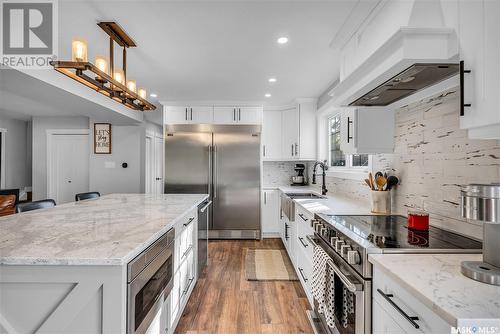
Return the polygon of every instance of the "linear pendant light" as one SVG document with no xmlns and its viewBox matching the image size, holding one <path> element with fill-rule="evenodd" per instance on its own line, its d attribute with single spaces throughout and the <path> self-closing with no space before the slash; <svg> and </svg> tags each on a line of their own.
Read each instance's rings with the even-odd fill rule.
<svg viewBox="0 0 500 334">
<path fill-rule="evenodd" d="M 59 72 L 118 102 L 119 102 L 132 109 L 140 111 L 152 111 L 157 107 L 145 99 L 146 95 L 146 91 L 142 88 L 137 93 L 137 88 L 135 80 L 127 80 L 126 73 L 126 49 L 130 47 L 136 47 L 135 43 L 122 28 L 117 22 L 99 22 L 98 26 L 106 32 L 110 36 L 109 51 L 109 68 L 106 57 L 102 56 L 96 56 L 95 65 L 87 60 L 87 43 L 84 39 L 78 38 L 74 38 L 72 42 L 72 61 L 51 61 L 50 64 Z M 123 56 L 122 69 L 114 69 L 114 42 L 123 48 Z"/>
</svg>

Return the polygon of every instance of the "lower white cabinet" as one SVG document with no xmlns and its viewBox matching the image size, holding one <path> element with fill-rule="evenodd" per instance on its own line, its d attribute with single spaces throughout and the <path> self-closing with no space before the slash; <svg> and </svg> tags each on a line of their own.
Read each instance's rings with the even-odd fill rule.
<svg viewBox="0 0 500 334">
<path fill-rule="evenodd" d="M 277 237 L 280 233 L 280 191 L 276 189 L 265 189 L 262 193 L 261 201 L 262 213 L 262 233 L 264 238 L 269 237 Z"/>
<path fill-rule="evenodd" d="M 174 282 L 172 290 L 169 296 L 166 300 L 168 312 L 168 333 L 173 333 L 196 282 L 197 255 L 197 231 L 197 213 L 196 209 L 189 213 L 179 221 L 175 227 L 176 236 L 175 241 L 174 268 Z"/>
<path fill-rule="evenodd" d="M 381 304 L 375 300 L 373 300 L 373 306 L 372 304 L 373 310 L 372 314 L 373 320 L 373 324 L 372 329 L 374 334 L 400 334 L 405 332 L 398 324 L 389 314 Z"/>
<path fill-rule="evenodd" d="M 373 275 L 372 301 L 373 305 L 373 316 L 372 325 L 374 334 L 387 333 L 450 333 L 451 329 L 450 325 L 442 319 L 429 308 L 423 304 L 407 290 L 383 271 L 374 266 Z M 402 312 L 409 317 L 413 317 L 413 321 L 403 316 Z"/>
</svg>

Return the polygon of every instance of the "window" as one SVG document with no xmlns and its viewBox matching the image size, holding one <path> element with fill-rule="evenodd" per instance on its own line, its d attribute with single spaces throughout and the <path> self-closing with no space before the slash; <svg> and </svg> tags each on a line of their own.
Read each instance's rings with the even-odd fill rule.
<svg viewBox="0 0 500 334">
<path fill-rule="evenodd" d="M 365 167 L 369 167 L 370 160 L 368 154 L 347 155 L 343 153 L 340 147 L 341 139 L 341 116 L 342 115 L 338 114 L 328 119 L 329 133 L 329 162 L 331 167 L 361 168 Z"/>
</svg>

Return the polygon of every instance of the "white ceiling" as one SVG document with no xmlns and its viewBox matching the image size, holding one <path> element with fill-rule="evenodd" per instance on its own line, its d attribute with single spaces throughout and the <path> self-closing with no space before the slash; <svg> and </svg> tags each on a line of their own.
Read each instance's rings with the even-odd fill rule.
<svg viewBox="0 0 500 334">
<path fill-rule="evenodd" d="M 285 104 L 298 97 L 317 97 L 333 82 L 338 78 L 339 66 L 338 54 L 328 45 L 349 14 L 356 1 L 143 1 L 59 1 L 59 59 L 70 58 L 71 38 L 75 36 L 85 37 L 89 43 L 89 57 L 92 62 L 95 54 L 108 54 L 108 37 L 95 23 L 102 20 L 116 20 L 137 43 L 138 47 L 128 51 L 128 77 L 138 80 L 137 84 L 157 93 L 160 101 L 263 101 L 273 105 Z M 291 41 L 286 45 L 278 45 L 275 40 L 280 36 L 287 36 Z M 269 77 L 276 77 L 278 82 L 270 85 L 267 81 Z M 272 98 L 264 98 L 264 93 L 272 93 Z M 122 57 L 117 57 L 120 65 Z"/>
</svg>

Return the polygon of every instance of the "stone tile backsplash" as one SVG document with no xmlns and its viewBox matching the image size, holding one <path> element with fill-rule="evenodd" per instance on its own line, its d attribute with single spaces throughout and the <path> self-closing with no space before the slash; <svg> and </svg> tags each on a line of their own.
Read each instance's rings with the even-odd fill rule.
<svg viewBox="0 0 500 334">
<path fill-rule="evenodd" d="M 291 177 L 297 174 L 294 169 L 296 162 L 269 162 L 265 161 L 267 162 L 263 162 L 263 187 L 273 187 L 289 185 L 291 182 Z"/>
<path fill-rule="evenodd" d="M 459 210 L 460 200 L 460 186 L 472 183 L 483 183 L 500 182 L 500 140 L 475 140 L 467 138 L 467 131 L 459 128 L 459 104 L 458 91 L 454 89 L 399 109 L 396 113 L 395 150 L 394 154 L 379 154 L 373 156 L 373 171 L 386 171 L 397 176 L 400 180 L 400 184 L 393 193 L 393 211 L 406 215 L 408 210 L 415 209 L 424 210 L 430 213 L 432 225 L 440 227 L 477 238 L 482 238 L 482 225 L 474 222 L 468 222 L 461 218 Z M 363 181 L 358 181 L 328 177 L 327 181 L 330 194 L 334 193 L 369 203 L 369 190 Z"/>
</svg>

